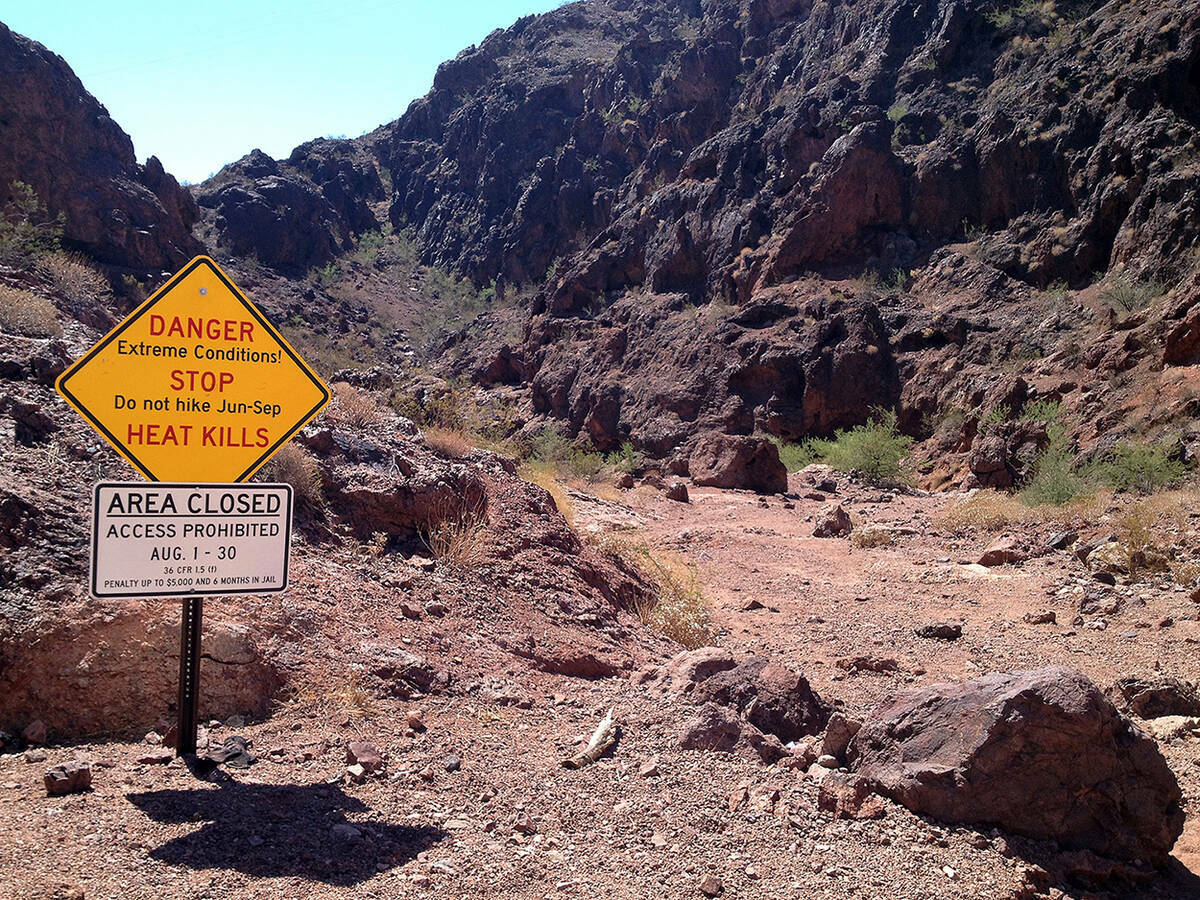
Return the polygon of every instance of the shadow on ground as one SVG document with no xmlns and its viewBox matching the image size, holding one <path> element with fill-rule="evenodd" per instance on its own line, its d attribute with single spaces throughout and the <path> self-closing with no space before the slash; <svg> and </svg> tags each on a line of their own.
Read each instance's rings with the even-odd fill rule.
<svg viewBox="0 0 1200 900">
<path fill-rule="evenodd" d="M 127 794 L 127 799 L 155 821 L 168 824 L 205 823 L 195 830 L 162 844 L 148 854 L 155 860 L 196 869 L 227 869 L 258 877 L 295 876 L 337 885 L 355 885 L 387 869 L 403 864 L 442 839 L 444 832 L 436 827 L 393 825 L 360 817 L 348 822 L 345 813 L 370 813 L 370 807 L 333 785 L 283 785 L 243 784 L 224 777 L 213 786 Z"/>
</svg>

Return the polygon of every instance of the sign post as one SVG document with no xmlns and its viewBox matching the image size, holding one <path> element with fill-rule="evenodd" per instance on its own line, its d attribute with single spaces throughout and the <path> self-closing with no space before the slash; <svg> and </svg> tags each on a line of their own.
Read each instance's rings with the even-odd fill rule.
<svg viewBox="0 0 1200 900">
<path fill-rule="evenodd" d="M 148 480 L 170 484 L 99 483 L 94 498 L 91 592 L 97 597 L 182 596 L 177 753 L 181 756 L 196 752 L 201 627 L 204 595 L 272 593 L 286 589 L 292 501 L 289 485 L 243 484 L 330 401 L 329 389 L 210 257 L 200 256 L 187 265 L 59 377 L 57 392 Z"/>
</svg>

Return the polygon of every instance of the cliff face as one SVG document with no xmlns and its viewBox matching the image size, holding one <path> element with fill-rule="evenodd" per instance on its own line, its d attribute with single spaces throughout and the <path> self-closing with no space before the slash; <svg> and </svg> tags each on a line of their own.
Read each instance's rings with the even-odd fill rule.
<svg viewBox="0 0 1200 900">
<path fill-rule="evenodd" d="M 1019 3 L 1006 0 L 713 0 L 679 3 L 590 0 L 522 20 L 440 67 L 431 92 L 397 121 L 338 150 L 390 181 L 390 220 L 415 230 L 423 257 L 505 291 L 536 286 L 523 347 L 514 348 L 537 412 L 561 418 L 605 448 L 627 438 L 662 454 L 707 428 L 797 436 L 859 422 L 871 406 L 898 404 L 909 431 L 950 405 L 1017 403 L 1038 371 L 1009 384 L 995 370 L 1020 371 L 1017 361 L 1051 360 L 1045 372 L 1079 385 L 1078 369 L 1107 374 L 1163 364 L 1162 341 L 1186 322 L 1200 221 L 1200 1 Z M 1111 343 L 1095 285 L 1116 279 L 1168 288 L 1167 298 Z M 310 186 L 336 212 L 330 234 L 350 235 L 370 222 L 347 211 L 345 199 L 379 195 L 370 173 Z M 485 320 L 459 344 L 463 372 L 489 369 L 470 347 L 490 346 Z M 261 253 L 274 232 L 253 226 L 239 244 L 224 226 L 228 246 Z M 338 240 L 308 263 L 337 252 Z"/>
<path fill-rule="evenodd" d="M 175 269 L 202 248 L 190 230 L 199 213 L 189 193 L 151 156 L 145 165 L 138 165 L 131 140 L 110 117 L 105 107 L 90 95 L 62 58 L 0 24 L 0 203 L 7 200 L 11 184 L 16 180 L 30 185 L 51 214 L 63 214 L 65 242 L 103 263 L 140 271 Z"/>
</svg>

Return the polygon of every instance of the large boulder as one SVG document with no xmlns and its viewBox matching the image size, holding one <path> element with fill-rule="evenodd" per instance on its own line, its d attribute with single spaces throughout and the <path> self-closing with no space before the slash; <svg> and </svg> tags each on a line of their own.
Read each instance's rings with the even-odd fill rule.
<svg viewBox="0 0 1200 900">
<path fill-rule="evenodd" d="M 1095 685 L 1079 673 L 1061 666 L 1032 671 L 989 675 L 962 684 L 942 684 L 899 692 L 874 711 L 848 746 L 847 764 L 878 791 L 914 811 L 945 822 L 997 827 L 1036 839 L 1053 840 L 1067 850 L 1089 850 L 1113 859 L 1164 863 L 1183 827 L 1180 786 L 1154 742 L 1120 714 Z"/>
<path fill-rule="evenodd" d="M 689 468 L 693 481 L 698 485 L 725 488 L 740 488 L 771 493 L 782 493 L 787 491 L 787 471 L 779 457 L 778 449 L 772 441 L 759 437 L 714 433 L 706 436 L 698 442 L 689 459 Z"/>
</svg>

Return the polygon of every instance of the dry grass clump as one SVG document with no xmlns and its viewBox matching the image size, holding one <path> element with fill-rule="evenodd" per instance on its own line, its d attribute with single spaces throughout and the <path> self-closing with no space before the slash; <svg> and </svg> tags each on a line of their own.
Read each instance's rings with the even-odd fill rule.
<svg viewBox="0 0 1200 900">
<path fill-rule="evenodd" d="M 62 336 L 62 328 L 58 320 L 57 310 L 49 300 L 25 290 L 0 285 L 0 331 L 24 336 L 41 338 Z"/>
<path fill-rule="evenodd" d="M 331 417 L 338 421 L 351 426 L 362 428 L 379 423 L 383 417 L 383 411 L 373 396 L 367 392 L 361 390 L 346 382 L 336 382 L 331 387 L 333 398 L 329 410 Z"/>
<path fill-rule="evenodd" d="M 297 505 L 304 505 L 311 509 L 320 509 L 324 504 L 322 493 L 322 480 L 318 462 L 311 454 L 295 443 L 290 443 L 283 446 L 274 456 L 264 469 L 264 474 L 272 480 L 289 484 L 293 489 Z"/>
<path fill-rule="evenodd" d="M 1014 524 L 1029 521 L 1033 515 L 1030 508 L 1011 495 L 990 488 L 980 490 L 964 500 L 953 503 L 937 517 L 939 526 L 949 528 L 968 527 L 986 531 L 1000 531 Z"/>
<path fill-rule="evenodd" d="M 623 560 L 638 571 L 655 586 L 655 595 L 636 604 L 633 610 L 650 629 L 690 649 L 710 645 L 713 635 L 709 602 L 704 596 L 694 570 L 683 560 L 671 554 L 653 551 L 645 544 L 609 536 L 596 542 L 600 549 Z"/>
<path fill-rule="evenodd" d="M 568 494 L 566 485 L 558 480 L 556 471 L 550 466 L 542 464 L 530 463 L 522 466 L 520 473 L 521 478 L 543 488 L 549 492 L 558 510 L 567 522 L 568 526 L 574 529 L 574 508 Z"/>
<path fill-rule="evenodd" d="M 426 445 L 432 450 L 445 458 L 458 459 L 468 456 L 476 448 L 465 431 L 438 427 L 427 427 L 424 431 Z"/>
<path fill-rule="evenodd" d="M 468 507 L 446 512 L 436 517 L 436 521 L 419 530 L 419 536 L 434 558 L 450 565 L 464 567 L 482 562 L 487 522 L 486 513 L 481 507 Z"/>
<path fill-rule="evenodd" d="M 861 548 L 872 548 L 891 545 L 895 542 L 893 533 L 887 529 L 875 526 L 867 526 L 853 530 L 851 536 L 852 543 Z"/>
<path fill-rule="evenodd" d="M 104 276 L 88 264 L 82 255 L 62 252 L 57 252 L 45 255 L 40 262 L 60 293 L 76 307 L 93 301 L 108 292 L 109 286 Z"/>
<path fill-rule="evenodd" d="M 331 671 L 326 669 L 310 674 L 304 683 L 294 686 L 288 699 L 290 704 L 310 712 L 320 719 L 331 720 L 348 716 L 361 719 L 372 719 L 381 714 L 375 696 L 366 688 L 363 672 L 359 669 Z"/>
</svg>

